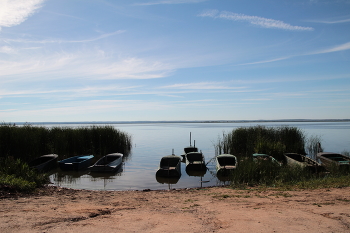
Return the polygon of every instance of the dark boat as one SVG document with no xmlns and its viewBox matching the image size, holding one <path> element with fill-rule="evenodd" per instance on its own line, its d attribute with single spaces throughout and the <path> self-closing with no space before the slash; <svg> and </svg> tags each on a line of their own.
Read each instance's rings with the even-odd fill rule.
<svg viewBox="0 0 350 233">
<path fill-rule="evenodd" d="M 108 154 L 99 159 L 95 164 L 89 167 L 91 172 L 113 172 L 118 170 L 122 163 L 123 154 L 119 153 L 110 153 L 112 154 Z"/>
<path fill-rule="evenodd" d="M 194 140 L 194 144 L 192 147 L 191 140 L 191 131 L 190 134 L 190 146 L 184 148 L 184 153 L 185 154 L 181 155 L 185 161 L 185 156 L 187 153 L 194 152 L 198 152 L 198 148 L 195 146 L 195 142 Z"/>
<path fill-rule="evenodd" d="M 346 167 L 350 167 L 350 157 L 341 154 L 329 152 L 322 152 L 317 154 L 317 157 L 321 162 L 324 166 L 328 167 L 337 166 Z"/>
<path fill-rule="evenodd" d="M 207 170 L 204 157 L 202 153 L 200 152 L 190 152 L 186 154 L 185 153 L 186 170 Z"/>
<path fill-rule="evenodd" d="M 57 154 L 47 154 L 49 155 L 44 155 L 37 158 L 28 163 L 29 166 L 41 172 L 45 172 L 50 170 L 56 168 L 57 164 L 57 160 L 58 156 Z"/>
<path fill-rule="evenodd" d="M 156 173 L 156 176 L 159 177 L 180 177 L 181 175 L 181 159 L 179 156 L 175 156 L 174 154 L 172 155 L 162 157 L 160 163 L 159 168 Z"/>
<path fill-rule="evenodd" d="M 300 154 L 296 153 L 286 153 L 284 154 L 286 159 L 287 165 L 292 166 L 298 165 L 299 166 L 316 172 L 319 171 L 323 171 L 324 169 L 325 168 L 321 166 L 321 164 L 316 161 L 305 155 Z"/>
<path fill-rule="evenodd" d="M 92 160 L 94 156 L 92 155 L 78 155 L 80 156 L 76 156 L 65 159 L 58 162 L 59 166 L 62 170 L 73 170 L 75 171 L 87 169 L 91 164 Z"/>
</svg>

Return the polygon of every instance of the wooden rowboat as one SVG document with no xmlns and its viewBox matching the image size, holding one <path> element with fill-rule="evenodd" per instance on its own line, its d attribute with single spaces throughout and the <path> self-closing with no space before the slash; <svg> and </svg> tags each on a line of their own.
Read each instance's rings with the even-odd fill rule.
<svg viewBox="0 0 350 233">
<path fill-rule="evenodd" d="M 108 154 L 99 159 L 95 164 L 89 167 L 91 172 L 113 172 L 117 171 L 120 167 L 122 163 L 123 154 L 119 153 L 110 153 L 112 154 Z"/>
</svg>

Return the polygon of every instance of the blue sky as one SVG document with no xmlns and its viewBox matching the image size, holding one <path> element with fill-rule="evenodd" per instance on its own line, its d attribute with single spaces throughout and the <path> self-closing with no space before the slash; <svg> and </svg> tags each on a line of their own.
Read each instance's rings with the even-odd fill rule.
<svg viewBox="0 0 350 233">
<path fill-rule="evenodd" d="M 171 0 L 0 0 L 0 122 L 85 121 L 230 120 L 319 119 L 337 119 L 350 118 L 350 0 Z"/>
</svg>

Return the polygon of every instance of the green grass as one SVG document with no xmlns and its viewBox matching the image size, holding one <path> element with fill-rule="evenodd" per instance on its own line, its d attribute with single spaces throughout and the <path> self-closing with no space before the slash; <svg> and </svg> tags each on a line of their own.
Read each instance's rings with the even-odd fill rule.
<svg viewBox="0 0 350 233">
<path fill-rule="evenodd" d="M 0 159 L 1 164 L 0 169 L 0 190 L 6 190 L 10 192 L 28 192 L 32 191 L 36 188 L 41 187 L 49 182 L 48 175 L 39 173 L 35 170 L 29 167 L 28 164 L 18 159 L 14 160 L 14 159 L 7 158 L 5 159 Z"/>
<path fill-rule="evenodd" d="M 349 170 L 338 171 L 336 172 L 316 173 L 298 166 L 278 166 L 271 164 L 273 163 L 267 164 L 257 163 L 251 160 L 246 160 L 241 162 L 235 171 L 230 175 L 231 183 L 231 187 L 237 189 L 245 189 L 248 187 L 257 187 L 261 189 L 269 187 L 277 188 L 283 190 L 309 189 L 330 188 L 335 188 L 350 187 L 350 174 Z"/>
</svg>

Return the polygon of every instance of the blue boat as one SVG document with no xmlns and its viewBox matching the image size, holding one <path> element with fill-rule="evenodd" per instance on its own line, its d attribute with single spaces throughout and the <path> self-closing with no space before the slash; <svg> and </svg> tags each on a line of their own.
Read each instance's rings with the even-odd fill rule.
<svg viewBox="0 0 350 233">
<path fill-rule="evenodd" d="M 73 170 L 77 171 L 79 170 L 83 170 L 90 166 L 94 157 L 93 155 L 78 155 L 80 156 L 76 156 L 65 159 L 58 162 L 59 166 L 61 169 L 62 170 Z"/>
</svg>

